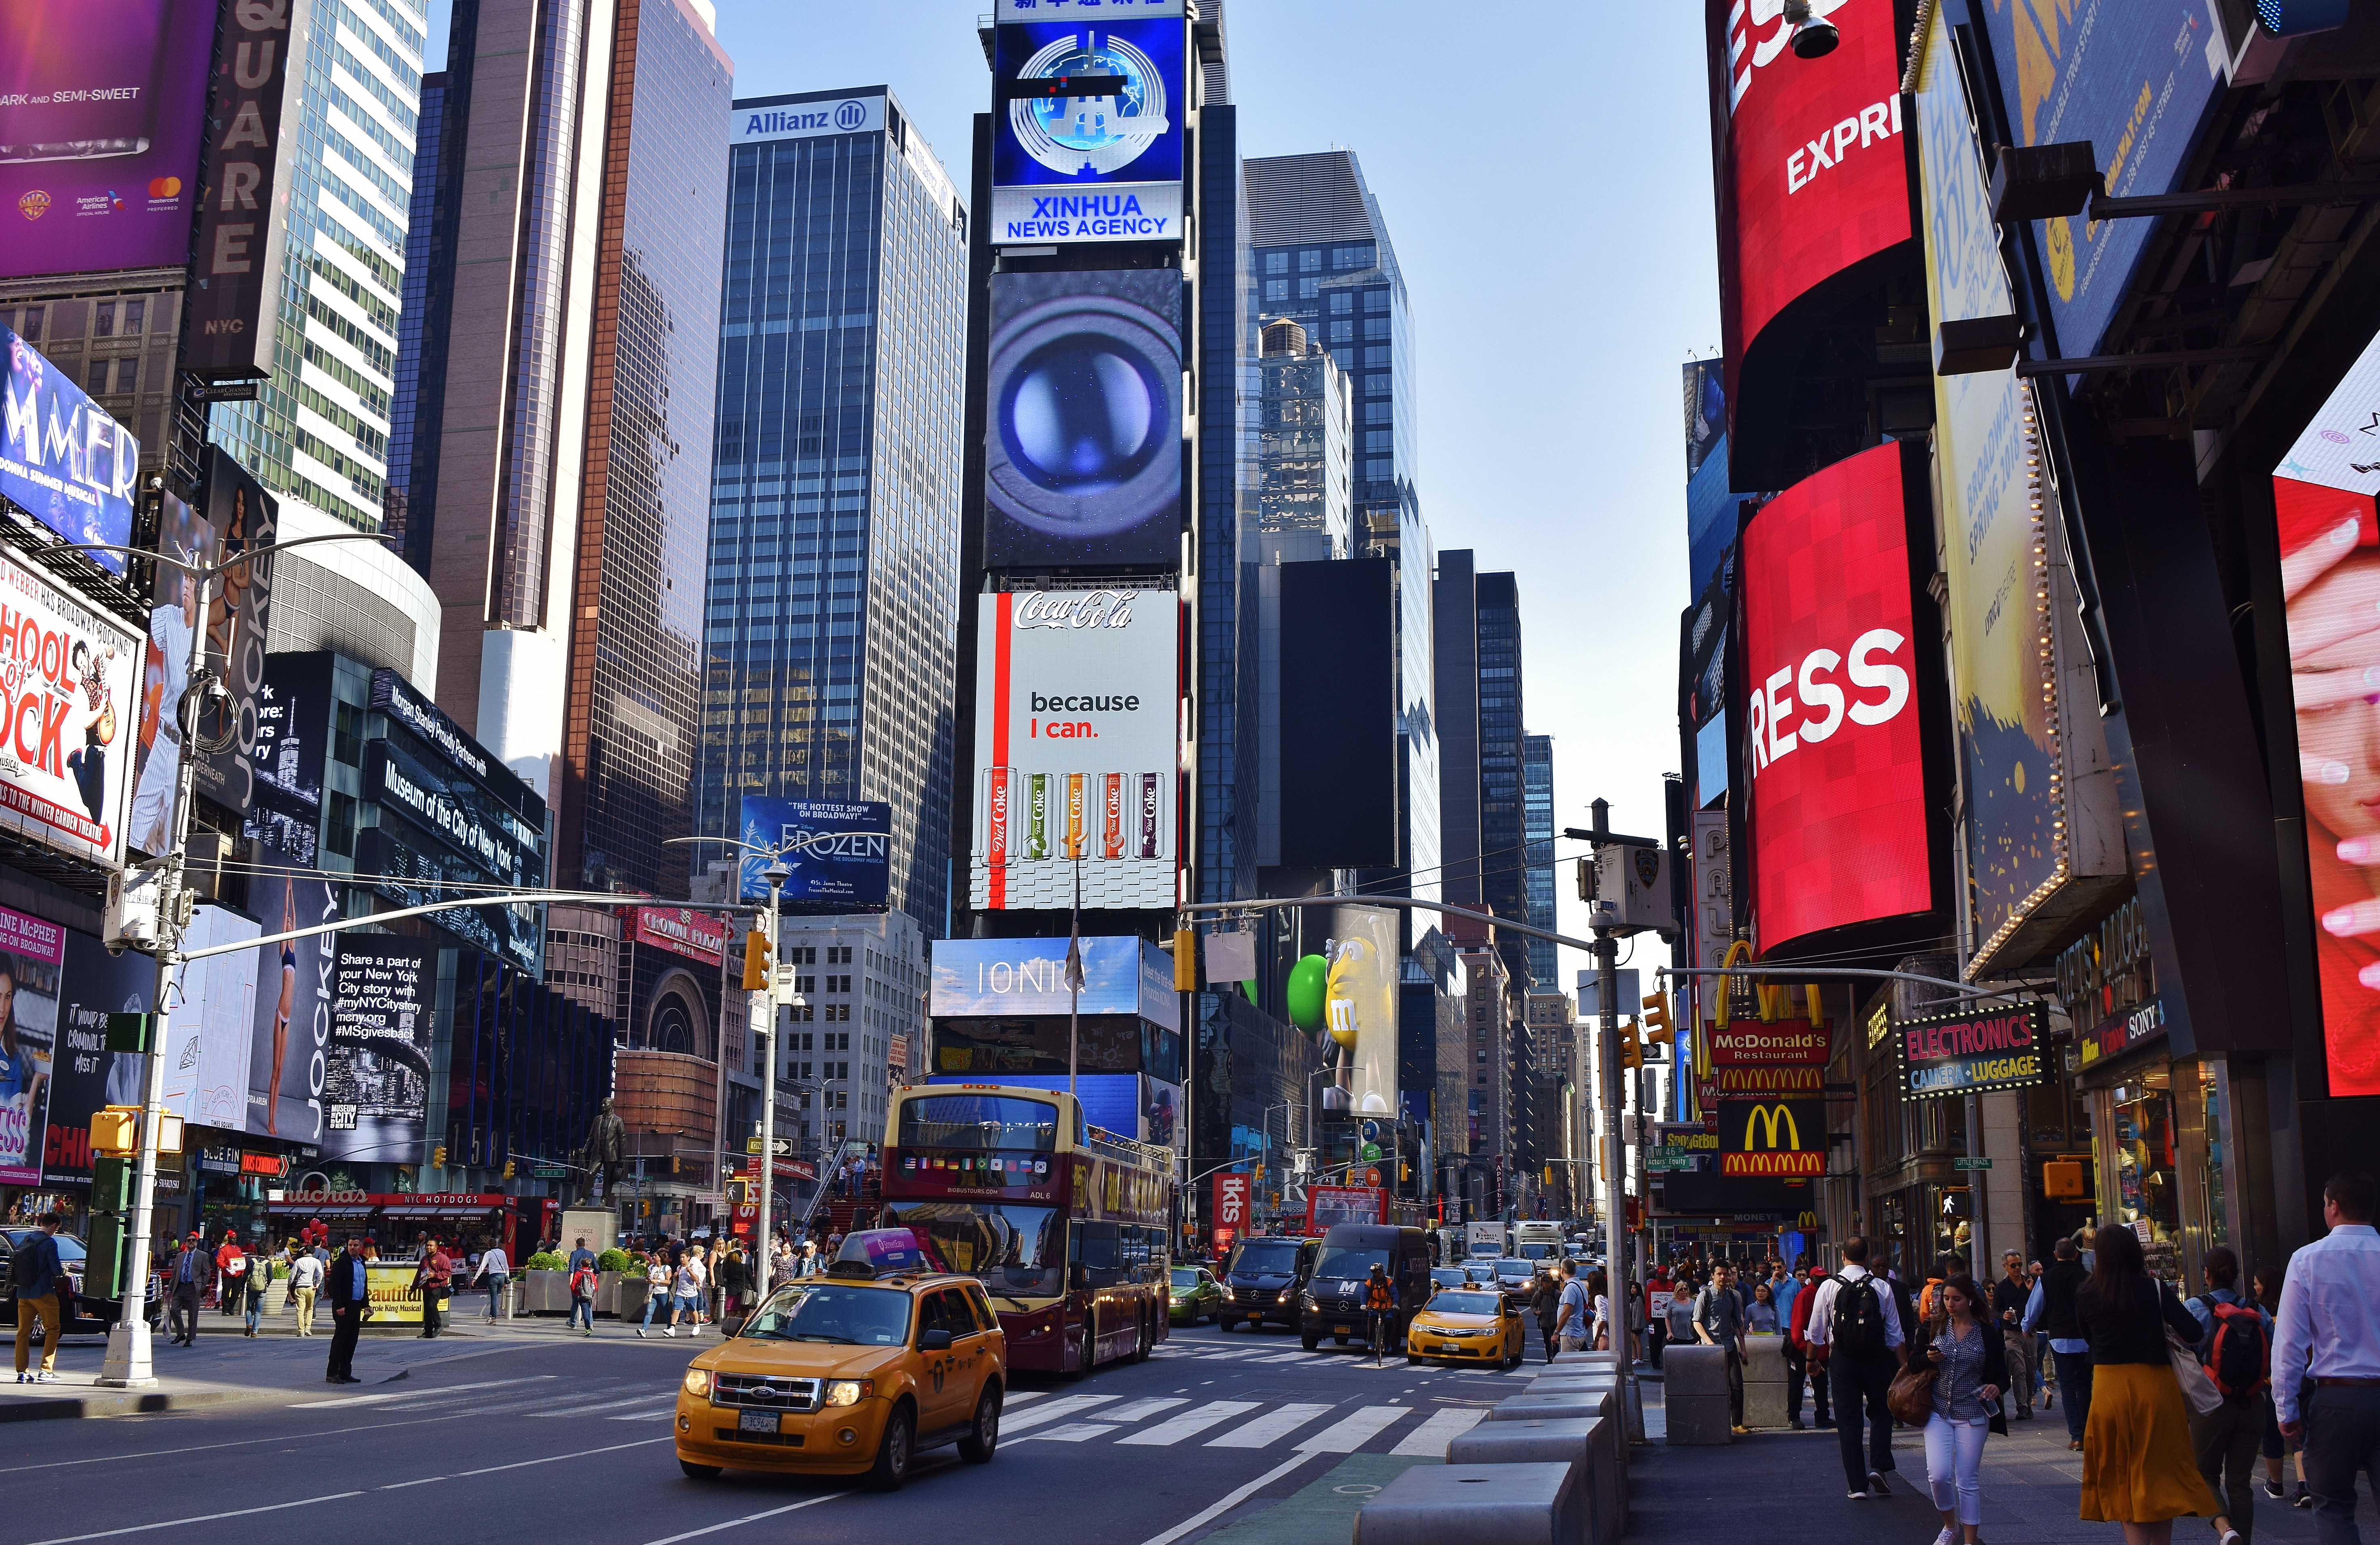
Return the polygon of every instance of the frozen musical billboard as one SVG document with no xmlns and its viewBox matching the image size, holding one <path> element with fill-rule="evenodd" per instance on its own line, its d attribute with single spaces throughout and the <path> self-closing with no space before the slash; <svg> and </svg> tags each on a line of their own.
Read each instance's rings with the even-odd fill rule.
<svg viewBox="0 0 2380 1545">
<path fill-rule="evenodd" d="M 1922 687 L 1912 597 L 1904 446 L 1890 442 L 1825 468 L 1771 500 L 1744 529 L 1741 567 L 1754 911 L 1757 945 L 1764 955 L 1794 939 L 1841 926 L 1925 912 L 1933 906 L 1934 879 L 1927 818 L 1925 757 L 1917 695 Z"/>
<path fill-rule="evenodd" d="M 971 859 L 972 905 L 979 909 L 1062 908 L 1073 905 L 1077 879 L 1086 908 L 1167 908 L 1175 905 L 1180 606 L 1172 589 L 1002 591 L 982 597 L 978 619 L 975 825 Z"/>
</svg>

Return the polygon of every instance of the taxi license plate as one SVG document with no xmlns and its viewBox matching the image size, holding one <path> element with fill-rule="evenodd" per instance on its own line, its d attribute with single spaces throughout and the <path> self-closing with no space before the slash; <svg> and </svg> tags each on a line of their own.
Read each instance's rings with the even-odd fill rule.
<svg viewBox="0 0 2380 1545">
<path fill-rule="evenodd" d="M 780 1419 L 778 1413 L 763 1411 L 745 1411 L 738 1414 L 739 1430 L 774 1434 L 779 1431 Z"/>
<path fill-rule="evenodd" d="M 1440 1351 L 1447 1354 L 1459 1354 L 1463 1349 L 1460 1344 L 1450 1342 L 1440 1344 Z"/>
</svg>

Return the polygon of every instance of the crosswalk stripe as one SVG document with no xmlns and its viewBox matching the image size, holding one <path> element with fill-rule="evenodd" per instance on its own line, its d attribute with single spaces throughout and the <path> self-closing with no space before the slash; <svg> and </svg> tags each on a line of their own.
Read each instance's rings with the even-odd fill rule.
<svg viewBox="0 0 2380 1545">
<path fill-rule="evenodd" d="M 1330 1427 L 1298 1444 L 1300 1451 L 1350 1454 L 1356 1452 L 1366 1442 L 1414 1411 L 1414 1407 L 1391 1406 L 1362 1406 Z"/>
<path fill-rule="evenodd" d="M 1481 1421 L 1486 1414 L 1478 1409 L 1450 1408 L 1434 1413 L 1390 1452 L 1395 1455 L 1444 1458 L 1448 1442 Z"/>
<path fill-rule="evenodd" d="M 1030 1441 L 1081 1442 L 1113 1432 L 1118 1429 L 1116 1426 L 1093 1423 L 1065 1423 L 1029 1434 Z"/>
<path fill-rule="evenodd" d="M 1290 1363 L 1312 1361 L 1320 1359 L 1323 1354 L 1305 1352 L 1301 1350 L 1276 1354 L 1258 1357 L 1256 1361 L 1265 1363 Z"/>
<path fill-rule="evenodd" d="M 459 1386 L 450 1386 L 442 1391 L 411 1390 L 340 1397 L 292 1404 L 290 1409 L 322 1409 L 382 1404 L 425 1395 L 449 1393 L 551 1380 L 555 1375 L 540 1375 L 485 1381 Z"/>
<path fill-rule="evenodd" d="M 1003 1393 L 1003 1407 L 1014 1406 L 1048 1397 L 1048 1392 L 1012 1392 Z"/>
<path fill-rule="evenodd" d="M 1212 1402 L 1195 1409 L 1178 1414 L 1159 1424 L 1118 1440 L 1120 1445 L 1152 1446 L 1172 1446 L 1208 1429 L 1225 1419 L 1257 1408 L 1259 1402 L 1224 1400 Z"/>
<path fill-rule="evenodd" d="M 542 1418 L 562 1417 L 587 1415 L 660 1401 L 675 1401 L 676 1390 L 649 1392 L 626 1398 L 591 1404 L 574 1404 L 554 1408 L 528 1412 L 531 1417 Z"/>
<path fill-rule="evenodd" d="M 1134 1402 L 1126 1405 L 1100 1412 L 1097 1417 L 1099 1421 L 1124 1424 L 1139 1421 L 1155 1415 L 1189 1403 L 1184 1397 L 1153 1397 Z"/>
<path fill-rule="evenodd" d="M 1289 1403 L 1203 1445 L 1209 1447 L 1236 1448 L 1264 1448 L 1333 1407 L 1328 1405 Z"/>
<path fill-rule="evenodd" d="M 1012 1420 L 1004 1417 L 1002 1424 L 1003 1435 L 1010 1435 L 1073 1416 L 1095 1406 L 1112 1403 L 1121 1397 L 1114 1395 L 1075 1395 L 1057 1398 Z"/>
</svg>

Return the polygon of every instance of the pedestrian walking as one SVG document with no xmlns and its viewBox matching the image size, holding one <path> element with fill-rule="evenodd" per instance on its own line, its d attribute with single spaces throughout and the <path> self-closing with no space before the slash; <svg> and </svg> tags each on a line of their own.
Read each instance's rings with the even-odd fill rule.
<svg viewBox="0 0 2380 1545">
<path fill-rule="evenodd" d="M 2191 1441 L 2188 1413 L 2169 1355 L 2168 1332 L 2184 1347 L 2195 1346 L 2201 1327 L 2168 1285 L 2149 1274 L 2138 1235 L 2126 1224 L 2104 1226 L 2095 1238 L 2095 1270 L 2075 1296 L 2076 1316 L 2089 1347 L 2093 1385 L 2082 1450 L 2082 1519 L 2123 1524 L 2127 1545 L 2167 1545 L 2177 1516 L 2216 1516 L 2221 1508 L 2200 1473 Z"/>
<path fill-rule="evenodd" d="M 1840 1450 L 1852 1500 L 1888 1495 L 1886 1476 L 1896 1468 L 1891 1449 L 1892 1417 L 1885 1402 L 1894 1372 L 1906 1359 L 1905 1332 L 1889 1283 L 1867 1270 L 1868 1244 L 1863 1236 L 1852 1236 L 1841 1245 L 1842 1267 L 1815 1288 L 1807 1325 L 1807 1342 L 1828 1366 Z"/>
<path fill-rule="evenodd" d="M 1702 1290 L 1694 1301 L 1694 1330 L 1703 1344 L 1716 1344 L 1724 1347 L 1732 1432 L 1740 1435 L 1749 1433 L 1744 1422 L 1742 1363 L 1747 1320 L 1743 1300 L 1733 1287 L 1733 1269 L 1723 1263 L 1714 1271 L 1710 1285 Z"/>
<path fill-rule="evenodd" d="M 1987 1298 L 1970 1275 L 1959 1271 L 1937 1280 L 1935 1298 L 1940 1322 L 1924 1321 L 1912 1332 L 1910 1356 L 1924 1359 L 1935 1371 L 1931 1413 L 1923 1430 L 1928 1484 L 1943 1526 L 1936 1545 L 1977 1545 L 1981 1523 L 1981 1459 L 1988 1432 L 2008 1433 L 2001 1396 L 2009 1379 L 2003 1327 L 1989 1317 Z"/>
<path fill-rule="evenodd" d="M 437 1240 L 424 1236 L 421 1248 L 423 1253 L 417 1268 L 413 1283 L 421 1299 L 423 1330 L 419 1339 L 434 1339 L 442 1332 L 443 1326 L 442 1311 L 451 1287 L 453 1269 L 452 1259 L 441 1248 Z"/>
<path fill-rule="evenodd" d="M 205 1296 L 216 1279 L 214 1263 L 204 1247 L 202 1233 L 191 1229 L 170 1268 L 169 1344 L 194 1347 L 200 1308 Z"/>
<path fill-rule="evenodd" d="M 2031 1335 L 2022 1330 L 2023 1312 L 2031 1293 L 2031 1284 L 2023 1271 L 2021 1253 L 2010 1250 L 2003 1255 L 2004 1274 L 1992 1284 L 1988 1310 L 2002 1335 L 2008 1373 L 2007 1391 L 2014 1395 L 2017 1420 L 2032 1420 Z"/>
<path fill-rule="evenodd" d="M 1807 1335 L 1810 1315 L 1815 1304 L 1818 1286 L 1828 1278 L 1822 1268 L 1805 1264 L 1805 1275 L 1800 1281 L 1787 1315 L 1786 1344 L 1788 1425 L 1793 1430 L 1804 1430 L 1801 1414 L 1805 1382 L 1813 1401 L 1813 1423 L 1817 1429 L 1831 1429 L 1825 1345 L 1811 1346 Z"/>
<path fill-rule="evenodd" d="M 664 1251 L 657 1247 L 648 1255 L 644 1271 L 648 1293 L 642 1320 L 638 1331 L 640 1340 L 647 1336 L 657 1310 L 668 1305 L 674 1273 Z M 669 1333 L 669 1323 L 664 1321 L 664 1334 Z"/>
<path fill-rule="evenodd" d="M 1557 1332 L 1559 1349 L 1563 1352 L 1585 1350 L 1588 1343 L 1591 1305 L 1587 1286 L 1577 1278 L 1577 1262 L 1567 1259 L 1560 1263 L 1563 1281 L 1557 1307 Z"/>
<path fill-rule="evenodd" d="M 751 1272 L 743 1247 L 738 1242 L 730 1247 L 719 1266 L 717 1275 L 721 1295 L 721 1314 L 723 1321 L 740 1317 L 744 1311 L 744 1301 L 751 1287 Z"/>
<path fill-rule="evenodd" d="M 2034 1285 L 2021 1328 L 2046 1335 L 2056 1371 L 2056 1392 L 2063 1405 L 2070 1452 L 2082 1450 L 2093 1395 L 2094 1373 L 2087 1339 L 2077 1317 L 2078 1294 L 2090 1273 L 2081 1261 L 2079 1248 L 2071 1238 L 2060 1238 L 2053 1249 L 2053 1262 Z"/>
<path fill-rule="evenodd" d="M 1556 1335 L 1561 1293 L 1557 1269 L 1537 1272 L 1534 1280 L 1529 1306 L 1539 1328 L 1547 1362 L 1551 1365 L 1557 1353 Z"/>
<path fill-rule="evenodd" d="M 310 1250 L 301 1249 L 294 1257 L 289 1266 L 288 1293 L 295 1312 L 296 1334 L 300 1337 L 312 1337 L 316 1298 L 325 1275 L 325 1266 Z"/>
<path fill-rule="evenodd" d="M 344 1251 L 327 1269 L 322 1293 L 329 1302 L 334 1325 L 326 1367 L 326 1382 L 346 1384 L 362 1382 L 352 1371 L 354 1352 L 362 1324 L 369 1314 L 369 1276 L 360 1236 L 349 1235 Z"/>
<path fill-rule="evenodd" d="M 601 1283 L 596 1256 L 583 1248 L 573 1253 L 568 1285 L 572 1303 L 565 1330 L 583 1328 L 583 1336 L 591 1337 L 594 1333 L 593 1320 L 595 1300 Z"/>
<path fill-rule="evenodd" d="M 1673 1294 L 1673 1285 L 1668 1267 L 1657 1265 L 1646 1284 L 1645 1299 L 1648 1331 L 1648 1356 L 1653 1367 L 1659 1369 L 1669 1338 L 1666 1308 Z"/>
<path fill-rule="evenodd" d="M 1772 1289 L 1768 1282 L 1764 1281 L 1755 1285 L 1753 1300 L 1745 1308 L 1747 1332 L 1774 1335 L 1779 1329 L 1779 1320 Z"/>
<path fill-rule="evenodd" d="M 248 1270 L 248 1261 L 235 1231 L 226 1228 L 214 1257 L 218 1281 L 221 1285 L 218 1307 L 225 1318 L 239 1316 L 243 1311 L 245 1296 L 240 1286 Z"/>
<path fill-rule="evenodd" d="M 260 1253 L 248 1258 L 248 1267 L 238 1282 L 237 1290 L 243 1298 L 244 1339 L 253 1339 L 257 1334 L 269 1287 L 273 1278 L 273 1257 Z"/>
<path fill-rule="evenodd" d="M 2192 1450 L 2202 1477 L 2225 1506 L 2213 1524 L 2219 1544 L 2234 1537 L 2243 1542 L 2252 1539 L 2252 1478 L 2267 1419 L 2272 1322 L 2262 1308 L 2238 1292 L 2239 1262 L 2235 1252 L 2224 1245 L 2208 1248 L 2202 1268 L 2210 1290 L 2187 1301 L 2186 1307 L 2202 1326 L 2198 1356 L 2225 1400 L 2211 1412 L 2189 1411 L 2188 1419 Z"/>
<path fill-rule="evenodd" d="M 18 1302 L 14 1361 L 18 1383 L 55 1383 L 55 1363 L 62 1334 L 64 1295 L 69 1284 L 55 1236 L 64 1221 L 63 1214 L 54 1210 L 42 1214 L 38 1226 L 27 1235 L 12 1254 L 10 1281 Z M 29 1372 L 32 1335 L 37 1327 L 42 1332 L 42 1349 L 38 1372 Z"/>
<path fill-rule="evenodd" d="M 2264 1400 L 2265 1429 L 2261 1449 L 2266 1472 L 2263 1486 L 2265 1496 L 2274 1502 L 2286 1502 L 2298 1510 L 2311 1511 L 2314 1502 L 2306 1482 L 2301 1437 L 2286 1437 L 2280 1430 L 2268 1369 L 2268 1380 Z M 2269 1318 L 2277 1314 L 2286 1279 L 2283 1271 L 2269 1269 L 2256 1272 L 2252 1279 L 2254 1298 Z M 2297 1482 L 2293 1494 L 2285 1489 L 2284 1461 L 2293 1456 Z"/>
<path fill-rule="evenodd" d="M 2322 1545 L 2359 1545 L 2361 1537 L 2354 1520 L 2358 1470 L 2380 1491 L 2380 1236 L 2372 1225 L 2380 1212 L 2380 1185 L 2370 1173 L 2340 1173 L 2325 1186 L 2323 1215 L 2328 1233 L 2293 1253 L 2287 1270 L 2274 1331 L 2272 1370 L 2278 1424 L 2285 1438 L 2302 1438 L 2304 1475 L 2314 1502 L 2317 1538 Z"/>
<path fill-rule="evenodd" d="M 510 1274 L 510 1265 L 507 1254 L 500 1243 L 492 1247 L 480 1257 L 473 1280 L 475 1285 L 484 1285 L 488 1293 L 488 1320 L 492 1324 L 504 1316 L 504 1299 Z"/>
<path fill-rule="evenodd" d="M 708 1272 L 704 1263 L 704 1252 L 698 1246 L 683 1249 L 673 1271 L 671 1283 L 672 1300 L 669 1320 L 663 1332 L 666 1337 L 675 1337 L 682 1315 L 690 1336 L 698 1333 L 706 1295 Z"/>
</svg>

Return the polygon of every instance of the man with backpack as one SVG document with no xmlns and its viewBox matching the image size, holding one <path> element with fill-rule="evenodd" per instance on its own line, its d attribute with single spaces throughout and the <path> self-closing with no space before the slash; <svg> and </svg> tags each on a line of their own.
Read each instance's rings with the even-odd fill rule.
<svg viewBox="0 0 2380 1545">
<path fill-rule="evenodd" d="M 2245 1545 L 2252 1537 L 2252 1477 L 2265 1434 L 2265 1392 L 2269 1383 L 2271 1321 L 2263 1309 L 2238 1292 L 2239 1263 L 2236 1252 L 2223 1245 L 2208 1249 L 2202 1267 L 2210 1290 L 2187 1301 L 2189 1310 L 2211 1334 L 2202 1334 L 2197 1356 L 2225 1399 L 2212 1413 L 2189 1413 L 2190 1433 L 2200 1473 L 2227 1505 L 2213 1522 L 2218 1545 L 2228 1545 L 2234 1538 Z"/>
<path fill-rule="evenodd" d="M 16 1247 L 11 1262 L 11 1280 L 17 1302 L 18 1318 L 14 1356 L 17 1382 L 55 1383 L 55 1365 L 63 1324 L 64 1291 L 68 1283 L 55 1238 L 63 1215 L 54 1210 L 43 1214 L 38 1226 Z M 28 1372 L 32 1333 L 37 1326 L 43 1333 L 39 1372 Z"/>
<path fill-rule="evenodd" d="M 1896 1298 L 1888 1284 L 1867 1271 L 1868 1244 L 1863 1237 L 1852 1236 L 1842 1243 L 1842 1268 L 1815 1289 L 1805 1335 L 1810 1347 L 1819 1350 L 1828 1369 L 1837 1432 L 1851 1500 L 1889 1495 L 1885 1475 L 1895 1469 L 1891 1450 L 1892 1417 L 1886 1402 L 1892 1377 L 1906 1358 L 1905 1334 Z M 1863 1425 L 1867 1428 L 1867 1443 L 1863 1448 Z"/>
</svg>

